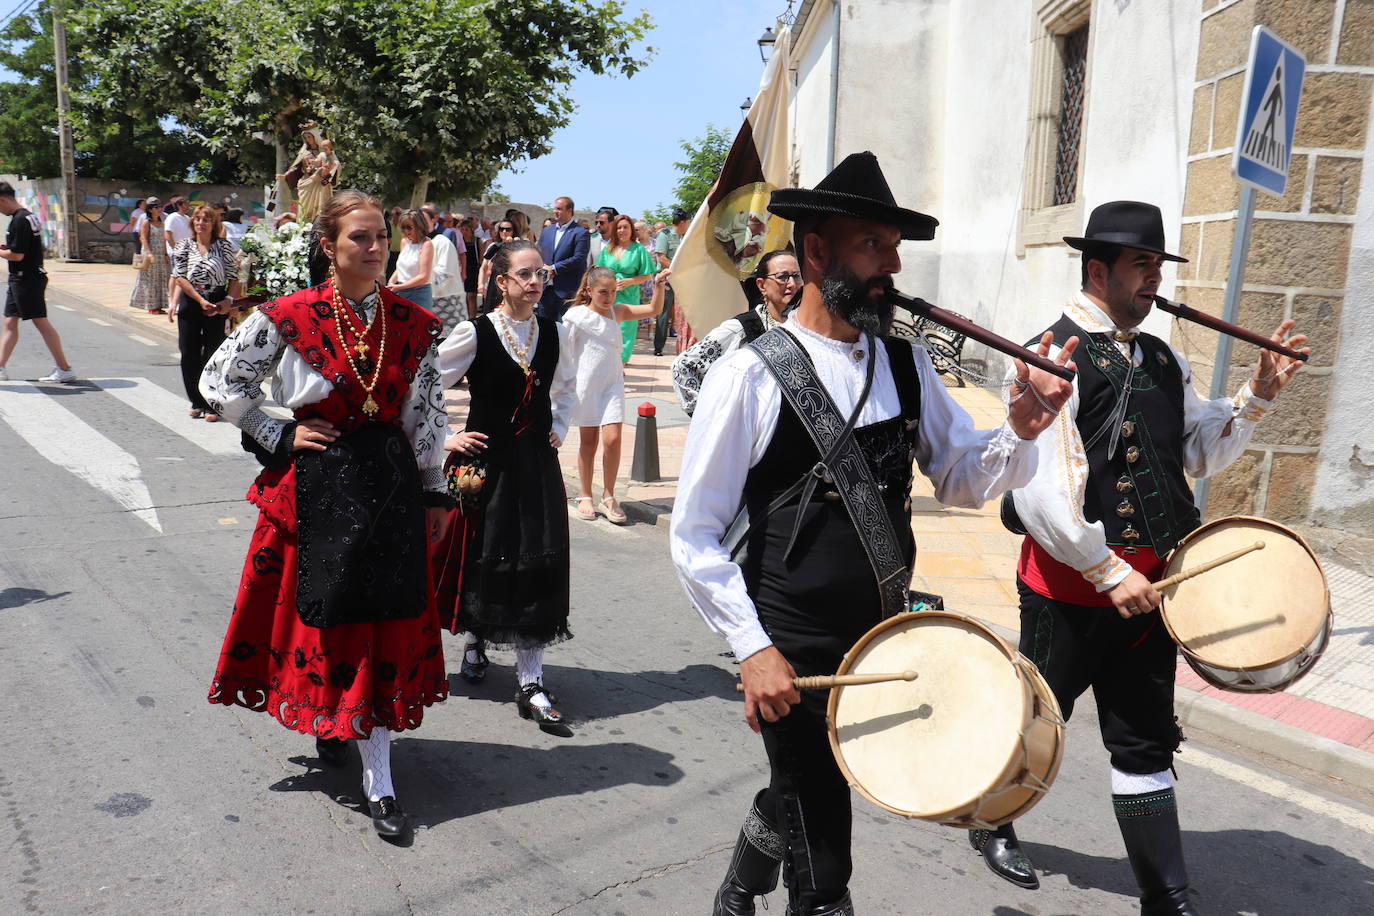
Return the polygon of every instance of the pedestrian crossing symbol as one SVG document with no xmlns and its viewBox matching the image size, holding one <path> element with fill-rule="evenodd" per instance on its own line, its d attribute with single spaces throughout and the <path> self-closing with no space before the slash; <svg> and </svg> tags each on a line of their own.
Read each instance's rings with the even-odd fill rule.
<svg viewBox="0 0 1374 916">
<path fill-rule="evenodd" d="M 1242 97 L 1244 104 L 1238 126 L 1232 170 L 1237 180 L 1281 197 L 1285 192 L 1300 97 L 1306 63 L 1304 55 L 1263 26 L 1256 26 L 1253 34 L 1250 55 Z"/>
</svg>

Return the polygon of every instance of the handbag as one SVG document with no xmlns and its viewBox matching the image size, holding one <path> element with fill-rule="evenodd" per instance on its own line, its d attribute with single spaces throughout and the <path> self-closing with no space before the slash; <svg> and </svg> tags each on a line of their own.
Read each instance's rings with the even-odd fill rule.
<svg viewBox="0 0 1374 916">
<path fill-rule="evenodd" d="M 150 269 L 152 262 L 152 252 L 137 253 L 133 256 L 132 265 L 135 270 L 144 271 Z"/>
<path fill-rule="evenodd" d="M 481 457 L 461 455 L 453 451 L 445 461 L 444 470 L 449 493 L 458 504 L 460 511 L 465 515 L 474 515 L 481 507 L 481 492 L 485 483 L 486 471 L 485 461 Z"/>
</svg>

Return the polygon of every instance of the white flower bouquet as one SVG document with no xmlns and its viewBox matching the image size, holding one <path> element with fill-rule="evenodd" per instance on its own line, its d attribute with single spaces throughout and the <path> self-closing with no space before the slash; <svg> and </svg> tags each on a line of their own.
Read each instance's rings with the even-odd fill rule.
<svg viewBox="0 0 1374 916">
<path fill-rule="evenodd" d="M 310 286 L 308 262 L 312 225 L 287 222 L 275 230 L 269 230 L 262 223 L 240 241 L 249 277 L 246 285 L 250 293 L 267 301 L 296 292 Z"/>
</svg>

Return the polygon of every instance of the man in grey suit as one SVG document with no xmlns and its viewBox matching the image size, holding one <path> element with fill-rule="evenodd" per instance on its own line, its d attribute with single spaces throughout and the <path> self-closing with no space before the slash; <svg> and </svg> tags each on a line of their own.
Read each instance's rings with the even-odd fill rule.
<svg viewBox="0 0 1374 916">
<path fill-rule="evenodd" d="M 564 195 L 554 201 L 554 224 L 544 228 L 540 234 L 539 245 L 545 264 L 551 268 L 552 275 L 536 308 L 537 314 L 560 321 L 566 302 L 575 295 L 587 265 L 590 241 L 589 232 L 574 221 L 574 202 Z"/>
</svg>

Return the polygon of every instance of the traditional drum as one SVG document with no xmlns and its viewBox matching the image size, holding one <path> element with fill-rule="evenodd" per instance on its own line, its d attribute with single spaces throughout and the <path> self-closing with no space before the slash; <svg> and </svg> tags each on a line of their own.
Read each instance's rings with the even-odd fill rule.
<svg viewBox="0 0 1374 916">
<path fill-rule="evenodd" d="M 1165 579 L 1261 542 L 1265 545 L 1170 586 L 1161 581 L 1161 615 L 1170 634 L 1182 649 L 1186 661 L 1201 678 L 1222 689 L 1243 692 L 1281 691 L 1309 671 L 1325 649 L 1332 627 L 1329 593 L 1324 573 L 1309 546 L 1297 533 L 1277 523 L 1260 518 L 1237 516 L 1209 522 L 1186 536 L 1169 556 Z"/>
<path fill-rule="evenodd" d="M 959 827 L 991 829 L 1016 819 L 1033 807 L 1053 783 L 1064 752 L 1064 725 L 1056 701 L 1032 663 L 983 625 L 963 615 L 941 611 L 897 615 L 872 628 L 846 655 L 837 673 L 845 679 L 885 672 L 917 673 L 914 681 L 900 674 L 884 684 L 832 687 L 828 708 L 831 747 L 848 783 L 869 800 L 893 813 Z"/>
</svg>

